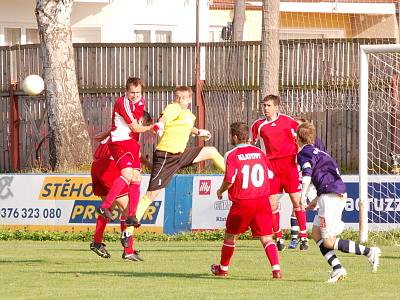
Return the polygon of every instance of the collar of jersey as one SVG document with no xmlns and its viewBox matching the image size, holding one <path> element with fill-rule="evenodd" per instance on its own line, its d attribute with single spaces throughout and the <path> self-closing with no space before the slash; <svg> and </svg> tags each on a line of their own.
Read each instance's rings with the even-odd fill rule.
<svg viewBox="0 0 400 300">
<path fill-rule="evenodd" d="M 241 143 L 239 144 L 238 144 L 234 147 L 245 147 L 250 145 L 246 143 Z"/>
<path fill-rule="evenodd" d="M 133 104 L 135 104 L 143 100 L 143 97 L 141 98 L 135 102 L 132 101 Z M 124 96 L 125 99 L 129 101 L 131 101 L 127 98 L 129 97 Z"/>
</svg>

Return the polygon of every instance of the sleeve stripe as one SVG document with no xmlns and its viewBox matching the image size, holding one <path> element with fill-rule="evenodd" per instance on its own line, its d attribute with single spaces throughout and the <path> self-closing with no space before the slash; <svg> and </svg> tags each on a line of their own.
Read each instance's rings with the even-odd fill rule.
<svg viewBox="0 0 400 300">
<path fill-rule="evenodd" d="M 307 168 L 311 168 L 311 164 L 309 162 L 305 162 L 307 163 L 303 164 L 302 169 L 303 170 Z"/>
<path fill-rule="evenodd" d="M 232 178 L 232 183 L 235 181 L 238 171 L 239 170 L 235 169 L 235 172 Z"/>
<path fill-rule="evenodd" d="M 132 112 L 129 104 L 129 100 L 125 97 L 124 98 L 124 107 L 125 111 L 133 123 L 135 120 L 135 119 Z"/>
</svg>

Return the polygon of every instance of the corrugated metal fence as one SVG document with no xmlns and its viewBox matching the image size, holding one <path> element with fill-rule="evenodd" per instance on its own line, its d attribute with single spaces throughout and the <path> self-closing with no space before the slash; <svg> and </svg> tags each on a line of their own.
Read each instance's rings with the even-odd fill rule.
<svg viewBox="0 0 400 300">
<path fill-rule="evenodd" d="M 281 41 L 280 78 L 283 112 L 291 114 L 301 114 L 314 120 L 318 133 L 343 170 L 355 172 L 358 164 L 358 135 L 357 131 L 358 85 L 358 57 L 359 46 L 363 44 L 391 43 L 395 40 L 381 39 L 352 39 L 350 40 L 293 40 Z M 180 85 L 195 86 L 195 74 L 194 70 L 196 50 L 195 44 L 106 44 L 74 44 L 76 70 L 83 111 L 91 136 L 110 127 L 112 105 L 115 98 L 122 94 L 127 76 L 141 77 L 146 83 L 145 96 L 149 113 L 156 117 L 171 99 L 174 88 Z M 244 121 L 250 124 L 259 116 L 259 92 L 260 42 L 237 42 L 235 43 L 213 43 L 201 44 L 200 56 L 203 85 L 202 93 L 206 107 L 206 126 L 213 134 L 213 139 L 208 143 L 216 146 L 222 154 L 229 149 L 228 130 L 229 124 L 234 121 Z M 30 74 L 42 74 L 42 65 L 39 45 L 25 45 L 9 47 L 0 47 L 0 105 L 0 170 L 6 171 L 10 170 L 9 157 L 8 121 L 9 99 L 5 94 L 12 79 L 20 80 Z M 19 96 L 20 118 L 20 145 L 21 169 L 41 164 L 47 165 L 48 155 L 46 106 L 43 96 L 31 97 Z M 151 153 L 154 143 L 152 135 L 144 135 L 143 140 L 145 152 Z"/>
</svg>

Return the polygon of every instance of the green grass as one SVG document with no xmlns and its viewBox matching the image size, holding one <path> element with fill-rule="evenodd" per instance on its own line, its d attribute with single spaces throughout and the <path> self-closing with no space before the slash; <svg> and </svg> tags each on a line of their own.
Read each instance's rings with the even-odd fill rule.
<svg viewBox="0 0 400 300">
<path fill-rule="evenodd" d="M 107 260 L 100 258 L 88 249 L 88 242 L 0 241 L 0 299 L 7 299 L 188 299 L 395 299 L 400 297 L 398 282 L 400 263 L 399 247 L 391 246 L 382 246 L 381 266 L 377 274 L 372 274 L 366 258 L 353 255 L 339 253 L 338 255 L 349 274 L 347 279 L 335 285 L 325 284 L 329 268 L 313 243 L 309 251 L 287 250 L 281 254 L 281 263 L 284 279 L 278 282 L 270 280 L 270 268 L 263 251 L 258 241 L 240 240 L 227 278 L 216 278 L 209 274 L 210 263 L 218 262 L 221 241 L 158 241 L 136 242 L 146 262 L 136 263 L 122 262 L 120 244 L 114 241 L 107 244 L 113 258 Z"/>
</svg>

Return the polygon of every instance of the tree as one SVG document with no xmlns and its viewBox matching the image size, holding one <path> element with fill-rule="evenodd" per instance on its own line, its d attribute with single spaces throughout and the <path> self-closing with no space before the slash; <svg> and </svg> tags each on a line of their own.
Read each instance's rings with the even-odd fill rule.
<svg viewBox="0 0 400 300">
<path fill-rule="evenodd" d="M 235 41 L 242 41 L 243 39 L 243 31 L 245 20 L 245 0 L 236 0 L 235 3 L 234 11 L 233 26 L 233 33 L 232 40 Z"/>
<path fill-rule="evenodd" d="M 262 26 L 261 49 L 261 71 L 260 82 L 261 98 L 262 98 L 269 94 L 273 94 L 278 95 L 279 91 L 279 64 L 280 56 L 279 33 L 280 22 L 279 17 L 279 0 L 263 0 L 262 13 Z"/>
<path fill-rule="evenodd" d="M 46 84 L 46 103 L 48 110 L 50 161 L 51 168 L 57 171 L 75 168 L 89 164 L 91 160 L 91 146 L 86 124 L 84 119 L 78 91 L 74 60 L 74 52 L 72 42 L 72 36 L 70 22 L 73 0 L 37 0 L 35 12 L 39 30 L 40 41 L 43 60 L 44 79 Z"/>
</svg>

